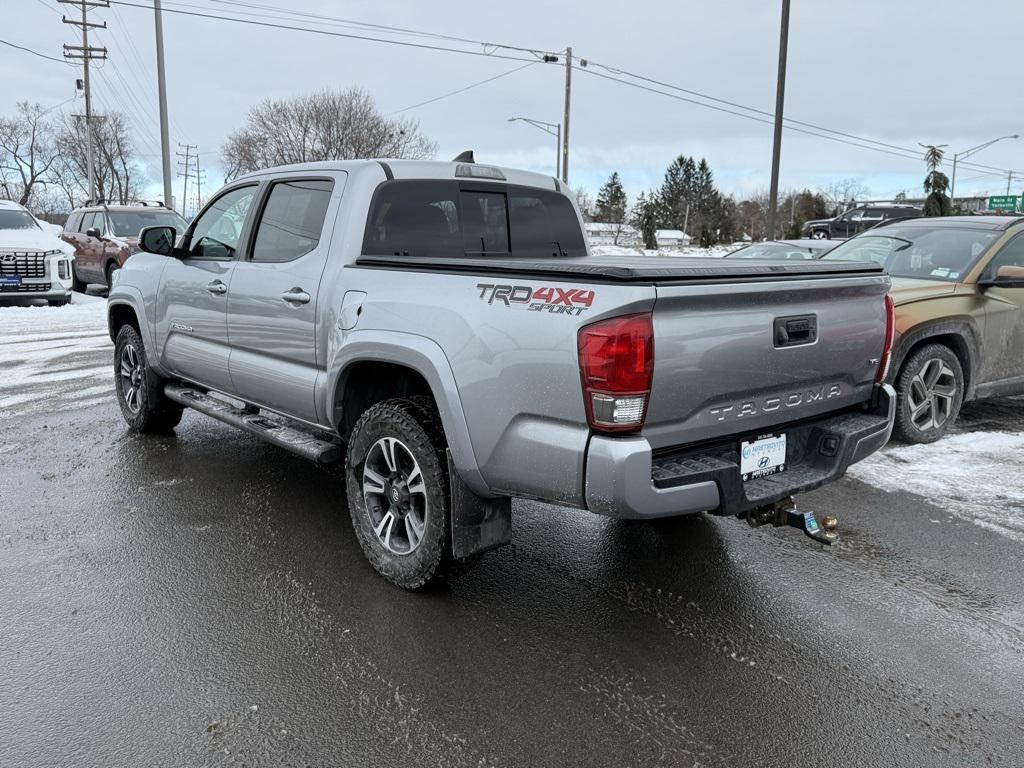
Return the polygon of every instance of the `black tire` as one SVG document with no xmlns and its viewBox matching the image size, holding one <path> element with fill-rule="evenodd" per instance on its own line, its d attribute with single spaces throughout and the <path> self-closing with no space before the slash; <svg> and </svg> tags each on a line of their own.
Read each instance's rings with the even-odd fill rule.
<svg viewBox="0 0 1024 768">
<path fill-rule="evenodd" d="M 106 285 L 108 292 L 112 287 L 114 273 L 121 267 L 115 262 L 113 261 L 108 263 L 104 271 Z"/>
<path fill-rule="evenodd" d="M 950 347 L 936 343 L 927 345 L 916 351 L 904 363 L 894 382 L 897 395 L 897 410 L 894 431 L 897 438 L 908 443 L 932 443 L 946 435 L 958 417 L 964 396 L 964 376 L 961 362 Z"/>
<path fill-rule="evenodd" d="M 468 570 L 479 558 L 456 561 L 451 557 L 450 514 L 450 490 L 445 439 L 435 407 L 428 398 L 396 398 L 373 405 L 358 419 L 348 442 L 345 471 L 349 511 L 361 548 L 372 567 L 389 581 L 405 589 L 416 590 Z M 392 448 L 394 469 L 380 486 L 381 492 L 369 490 L 377 485 L 364 474 L 370 461 L 370 472 L 383 468 L 372 463 L 384 453 L 378 446 L 386 439 L 397 440 L 397 446 Z M 413 478 L 417 467 L 422 477 L 423 492 L 390 501 L 396 487 L 402 490 L 404 480 Z M 405 522 L 410 516 L 422 526 L 418 541 L 413 544 L 415 525 Z M 385 500 L 390 504 L 386 512 L 382 506 Z M 400 508 L 404 503 L 409 507 L 404 513 Z M 405 484 L 404 488 L 410 492 L 413 485 Z M 392 531 L 397 537 L 392 544 Z"/>
<path fill-rule="evenodd" d="M 70 302 L 68 298 L 60 298 L 58 299 L 53 299 L 47 300 L 48 306 L 53 307 L 61 307 L 66 305 Z"/>
<path fill-rule="evenodd" d="M 809 239 L 829 239 L 829 232 L 825 230 L 819 230 L 821 229 L 812 231 Z"/>
<path fill-rule="evenodd" d="M 170 431 L 180 422 L 184 408 L 165 396 L 163 388 L 166 381 L 154 373 L 148 366 L 145 349 L 138 331 L 130 325 L 124 325 L 118 332 L 115 343 L 114 369 L 115 387 L 122 414 L 130 429 L 142 433 L 154 433 Z"/>
<path fill-rule="evenodd" d="M 85 293 L 88 285 L 85 281 L 83 281 L 78 277 L 76 269 L 74 265 L 75 261 L 72 261 L 72 287 L 74 291 L 81 293 Z"/>
</svg>

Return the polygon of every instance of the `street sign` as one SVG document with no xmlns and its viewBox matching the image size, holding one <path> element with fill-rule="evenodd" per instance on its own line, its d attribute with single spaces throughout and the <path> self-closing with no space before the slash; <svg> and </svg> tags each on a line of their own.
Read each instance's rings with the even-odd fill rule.
<svg viewBox="0 0 1024 768">
<path fill-rule="evenodd" d="M 1020 200 L 1017 196 L 1007 195 L 1002 196 L 990 196 L 988 199 L 988 210 L 1016 211 Z"/>
</svg>

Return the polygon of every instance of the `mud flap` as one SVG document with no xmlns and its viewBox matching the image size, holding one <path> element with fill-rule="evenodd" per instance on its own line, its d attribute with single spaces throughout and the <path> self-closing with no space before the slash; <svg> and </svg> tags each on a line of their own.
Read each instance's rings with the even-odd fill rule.
<svg viewBox="0 0 1024 768">
<path fill-rule="evenodd" d="M 464 484 L 453 464 L 449 450 L 448 463 L 451 490 L 450 503 L 452 546 L 452 554 L 455 559 L 462 559 L 511 542 L 511 499 L 507 497 L 491 499 L 480 498 Z"/>
</svg>

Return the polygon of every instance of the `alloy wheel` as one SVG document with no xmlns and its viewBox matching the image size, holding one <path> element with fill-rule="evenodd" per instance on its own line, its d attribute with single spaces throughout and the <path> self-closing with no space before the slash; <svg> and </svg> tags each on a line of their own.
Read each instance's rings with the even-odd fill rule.
<svg viewBox="0 0 1024 768">
<path fill-rule="evenodd" d="M 425 531 L 428 511 L 427 491 L 422 471 L 411 451 L 398 438 L 384 437 L 375 442 L 368 451 L 364 465 L 362 486 L 364 501 L 375 535 L 389 552 L 399 555 L 411 554 L 420 545 Z"/>
<path fill-rule="evenodd" d="M 911 422 L 921 432 L 943 427 L 951 416 L 957 392 L 956 377 L 951 367 L 944 361 L 938 358 L 931 358 L 924 363 L 918 372 L 911 380 L 906 396 Z"/>
<path fill-rule="evenodd" d="M 141 401 L 140 392 L 144 379 L 144 370 L 141 356 L 131 343 L 123 345 L 120 357 L 120 373 L 123 397 L 126 405 L 131 413 L 136 414 L 141 411 Z"/>
</svg>

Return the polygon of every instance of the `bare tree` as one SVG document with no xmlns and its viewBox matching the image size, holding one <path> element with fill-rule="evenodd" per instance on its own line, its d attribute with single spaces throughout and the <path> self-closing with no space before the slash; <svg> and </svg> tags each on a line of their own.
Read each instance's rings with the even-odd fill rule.
<svg viewBox="0 0 1024 768">
<path fill-rule="evenodd" d="M 57 153 L 52 122 L 46 118 L 46 112 L 40 104 L 30 105 L 27 101 L 18 103 L 16 114 L 13 118 L 0 118 L 0 196 L 17 201 L 23 205 L 27 205 L 35 193 L 47 184 L 48 175 L 57 158 Z"/>
<path fill-rule="evenodd" d="M 94 171 L 97 193 L 109 203 L 126 204 L 138 198 L 145 178 L 144 172 L 138 161 L 128 119 L 123 113 L 112 112 L 93 123 L 94 159 Z M 84 120 L 67 115 L 57 136 L 56 143 L 60 158 L 52 168 L 52 181 L 61 189 L 72 207 L 88 197 L 88 175 Z"/>
<path fill-rule="evenodd" d="M 834 182 L 821 191 L 828 203 L 838 211 L 843 208 L 847 207 L 859 199 L 870 195 L 870 190 L 859 180 L 852 177 Z"/>
<path fill-rule="evenodd" d="M 266 99 L 249 110 L 245 126 L 228 137 L 221 149 L 226 181 L 244 173 L 277 165 L 326 160 L 383 157 L 425 159 L 433 157 L 436 152 L 436 144 L 421 133 L 417 122 L 409 119 L 390 120 L 378 112 L 370 95 L 362 89 L 352 88 L 344 91 L 323 90 L 309 95 L 279 100 Z"/>
</svg>

